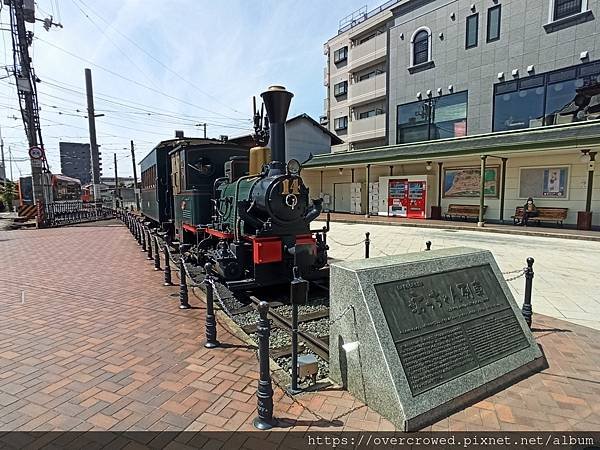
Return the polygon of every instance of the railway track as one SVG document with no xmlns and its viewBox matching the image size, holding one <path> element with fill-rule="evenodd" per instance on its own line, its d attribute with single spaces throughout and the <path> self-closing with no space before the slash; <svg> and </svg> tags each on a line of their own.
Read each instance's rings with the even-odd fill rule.
<svg viewBox="0 0 600 450">
<path fill-rule="evenodd" d="M 291 356 L 292 352 L 291 341 L 292 330 L 291 315 L 292 308 L 289 302 L 289 293 L 267 293 L 254 295 L 243 299 L 238 298 L 221 283 L 214 282 L 214 297 L 216 306 L 228 315 L 252 339 L 257 343 L 256 331 L 258 320 L 258 304 L 263 300 L 269 302 L 270 306 L 268 315 L 271 321 L 270 357 L 277 362 L 287 372 L 291 367 Z M 318 379 L 328 377 L 329 353 L 329 295 L 328 286 L 321 284 L 310 284 L 308 304 L 299 306 L 298 325 L 298 340 L 299 344 L 298 353 L 314 353 L 319 361 L 319 370 Z M 204 273 L 201 267 L 186 263 L 186 269 L 192 281 L 187 283 L 205 292 Z M 172 271 L 177 271 L 179 255 L 174 248 L 170 248 Z M 164 244 L 163 240 L 159 238 L 161 249 Z"/>
</svg>

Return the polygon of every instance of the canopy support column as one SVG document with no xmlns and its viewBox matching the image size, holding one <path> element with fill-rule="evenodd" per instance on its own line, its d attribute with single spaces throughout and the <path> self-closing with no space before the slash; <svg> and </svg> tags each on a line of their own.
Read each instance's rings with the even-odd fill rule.
<svg viewBox="0 0 600 450">
<path fill-rule="evenodd" d="M 481 155 L 481 162 L 480 185 L 480 200 L 479 217 L 477 227 L 483 227 L 484 225 L 485 188 L 485 181 L 486 163 L 487 155 Z"/>
</svg>

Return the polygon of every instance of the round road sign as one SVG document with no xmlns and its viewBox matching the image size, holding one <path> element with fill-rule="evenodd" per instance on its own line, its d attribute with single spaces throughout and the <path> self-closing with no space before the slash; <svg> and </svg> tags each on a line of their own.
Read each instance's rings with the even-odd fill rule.
<svg viewBox="0 0 600 450">
<path fill-rule="evenodd" d="M 33 159 L 37 159 L 35 160 L 42 159 L 44 155 L 43 149 L 39 147 L 35 146 L 29 149 L 29 156 Z"/>
</svg>

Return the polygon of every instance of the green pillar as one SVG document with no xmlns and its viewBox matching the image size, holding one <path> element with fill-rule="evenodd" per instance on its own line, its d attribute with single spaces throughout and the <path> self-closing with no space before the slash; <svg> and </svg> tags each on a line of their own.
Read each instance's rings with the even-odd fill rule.
<svg viewBox="0 0 600 450">
<path fill-rule="evenodd" d="M 370 215 L 370 201 L 369 194 L 370 174 L 370 164 L 367 164 L 366 169 L 366 184 L 365 188 L 367 192 L 366 193 L 366 210 L 365 217 L 369 217 Z"/>
<path fill-rule="evenodd" d="M 487 155 L 481 155 L 481 159 L 480 192 L 480 205 L 479 214 L 478 227 L 484 227 L 484 214 L 485 192 L 485 177 L 486 163 Z"/>
<path fill-rule="evenodd" d="M 589 152 L 589 156 L 590 160 L 588 167 L 588 180 L 587 185 L 586 208 L 586 212 L 591 212 L 591 208 L 593 188 L 594 173 L 595 159 L 597 152 Z"/>
<path fill-rule="evenodd" d="M 504 213 L 505 195 L 505 191 L 506 173 L 507 159 L 509 158 L 502 158 L 502 172 L 501 177 L 500 200 L 500 219 L 501 223 L 504 223 Z"/>
</svg>

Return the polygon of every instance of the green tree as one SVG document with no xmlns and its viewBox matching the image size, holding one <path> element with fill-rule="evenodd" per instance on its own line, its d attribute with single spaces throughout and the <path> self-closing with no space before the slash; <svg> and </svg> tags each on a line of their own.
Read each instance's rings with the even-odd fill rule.
<svg viewBox="0 0 600 450">
<path fill-rule="evenodd" d="M 5 206 L 9 211 L 12 210 L 12 206 L 16 193 L 16 186 L 14 182 L 6 180 L 5 184 L 0 187 L 0 198 L 3 202 Z"/>
</svg>

